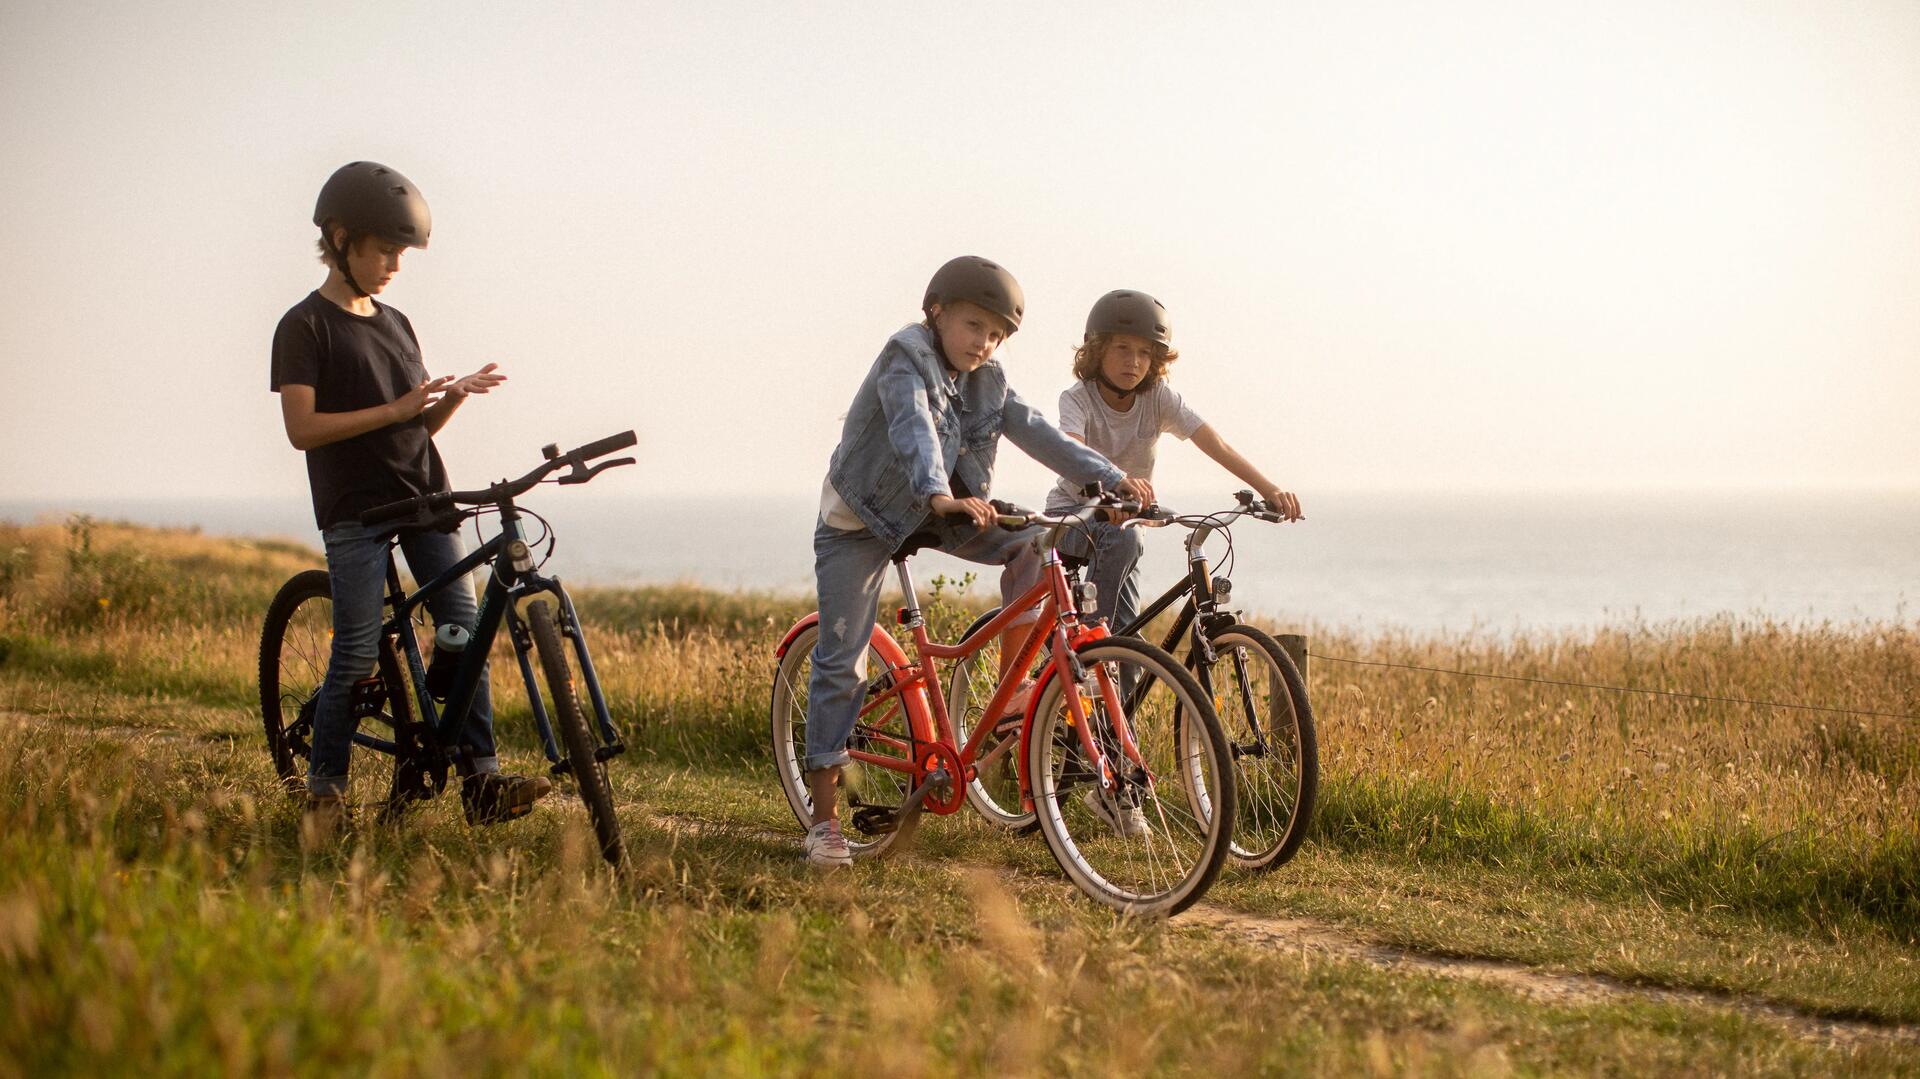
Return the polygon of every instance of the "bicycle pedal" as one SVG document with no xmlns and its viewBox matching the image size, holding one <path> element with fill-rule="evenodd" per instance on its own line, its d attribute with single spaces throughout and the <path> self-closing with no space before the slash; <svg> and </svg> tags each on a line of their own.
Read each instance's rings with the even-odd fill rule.
<svg viewBox="0 0 1920 1079">
<path fill-rule="evenodd" d="M 900 806 L 882 805 L 865 802 L 856 795 L 849 794 L 848 805 L 852 811 L 851 820 L 855 828 L 865 834 L 876 835 L 891 833 L 897 829 L 900 821 Z"/>
<path fill-rule="evenodd" d="M 895 808 L 881 806 L 863 805 L 853 811 L 852 822 L 855 829 L 866 835 L 879 835 L 893 832 L 898 826 L 898 814 Z"/>
<path fill-rule="evenodd" d="M 356 719 L 374 718 L 380 715 L 387 699 L 386 684 L 380 676 L 374 676 L 355 682 L 351 688 L 349 704 L 351 716 Z"/>
</svg>

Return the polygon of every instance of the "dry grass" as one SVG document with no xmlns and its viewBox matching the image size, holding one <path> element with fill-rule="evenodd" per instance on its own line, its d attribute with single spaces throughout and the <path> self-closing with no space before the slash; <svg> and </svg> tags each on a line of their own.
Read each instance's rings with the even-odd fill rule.
<svg viewBox="0 0 1920 1079">
<path fill-rule="evenodd" d="M 1911 829 L 1920 816 L 1920 720 L 1866 717 L 1605 692 L 1320 662 L 1313 664 L 1315 701 L 1324 718 L 1329 771 L 1432 781 L 1479 791 L 1492 801 L 1556 814 L 1571 812 L 1653 829 L 1679 822 L 1710 828 L 1755 827 L 1771 834 L 1816 830 L 1829 842 L 1852 846 Z M 1883 625 L 1864 631 L 1724 619 L 1596 631 L 1581 635 L 1510 640 L 1316 638 L 1313 650 L 1331 656 L 1512 675 L 1920 716 L 1920 635 L 1908 626 Z"/>
<path fill-rule="evenodd" d="M 615 883 L 583 855 L 584 814 L 560 804 L 508 829 L 469 832 L 445 806 L 427 806 L 398 833 L 365 827 L 342 850 L 300 854 L 292 805 L 277 796 L 251 704 L 258 617 L 281 579 L 318 561 L 300 548 L 94 524 L 0 529 L 0 713 L 0 819 L 0 1077 L 148 1062 L 161 1071 L 277 1073 L 339 1069 L 416 1074 L 503 1070 L 1015 1072 L 1105 1069 L 1493 1074 L 1515 1071 L 1876 1072 L 1915 1064 L 1896 1050 L 1810 1047 L 1763 1025 L 1669 1007 L 1542 1008 L 1497 992 L 1280 955 L 1161 927 L 1115 922 L 1060 887 L 1039 847 L 952 817 L 923 832 L 923 858 L 821 880 L 763 832 L 792 825 L 765 772 L 764 721 L 773 645 L 801 602 L 673 588 L 581 595 L 607 692 L 635 750 L 614 772 L 637 871 Z M 1700 946 L 1713 933 L 1753 933 L 1790 965 L 1777 995 L 1837 1012 L 1920 1018 L 1916 726 L 1348 667 L 1317 660 L 1312 671 L 1326 781 L 1322 822 L 1298 865 L 1269 878 L 1223 880 L 1220 902 L 1294 905 L 1367 926 L 1403 886 L 1441 913 L 1407 934 L 1441 949 L 1490 949 L 1515 923 L 1576 917 L 1618 938 L 1553 963 L 1759 993 L 1738 952 Z M 1317 653 L 1903 712 L 1914 710 L 1920 641 L 1903 626 L 1856 632 L 1720 621 L 1537 639 L 1316 638 Z M 523 760 L 536 759 L 507 653 L 496 666 L 502 744 Z M 661 812 L 715 821 L 713 833 L 668 830 Z"/>
</svg>

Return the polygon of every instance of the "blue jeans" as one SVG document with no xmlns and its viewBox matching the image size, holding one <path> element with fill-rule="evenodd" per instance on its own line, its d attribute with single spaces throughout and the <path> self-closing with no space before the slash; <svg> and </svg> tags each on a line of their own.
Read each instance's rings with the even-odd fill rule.
<svg viewBox="0 0 1920 1079">
<path fill-rule="evenodd" d="M 358 725 L 349 708 L 352 684 L 377 672 L 379 633 L 382 618 L 388 545 L 394 531 L 389 528 L 371 528 L 354 523 L 335 526 L 322 531 L 332 590 L 334 634 L 328 671 L 316 702 L 307 788 L 312 795 L 344 793 L 347 782 L 352 740 Z M 455 755 L 462 774 L 499 771 L 492 733 L 490 696 L 487 675 L 483 667 L 471 709 L 460 733 L 468 753 Z M 436 532 L 403 533 L 400 545 L 413 578 L 423 584 L 449 569 L 465 556 L 459 535 Z M 457 623 L 473 631 L 477 622 L 477 607 L 469 581 L 462 581 L 443 588 L 426 603 L 436 625 Z M 411 693 L 411 685 L 388 687 L 394 693 Z"/>
<path fill-rule="evenodd" d="M 1121 528 L 1101 521 L 1090 524 L 1093 542 L 1091 547 L 1079 530 L 1072 530 L 1062 537 L 1059 547 L 1061 554 L 1091 559 L 1083 578 L 1096 586 L 1098 610 L 1094 617 L 1106 618 L 1112 631 L 1119 632 L 1137 615 L 1139 592 L 1137 565 L 1142 552 L 1140 530 Z"/>
<path fill-rule="evenodd" d="M 876 620 L 878 600 L 894 547 L 869 530 L 847 531 L 819 522 L 814 539 L 821 632 L 812 655 L 804 770 L 844 765 L 850 758 L 845 748 L 857 721 L 867 685 L 864 657 Z M 1001 567 L 1002 605 L 1014 603 L 1040 579 L 1042 564 L 1033 544 L 1040 528 L 1012 532 L 994 528 L 979 530 L 970 522 L 946 522 L 933 517 L 925 527 L 941 536 L 938 548 L 961 559 Z"/>
</svg>

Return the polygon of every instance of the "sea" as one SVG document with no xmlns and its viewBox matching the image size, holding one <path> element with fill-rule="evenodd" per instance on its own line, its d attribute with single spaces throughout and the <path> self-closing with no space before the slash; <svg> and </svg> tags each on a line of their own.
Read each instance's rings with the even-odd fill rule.
<svg viewBox="0 0 1920 1079">
<path fill-rule="evenodd" d="M 1920 492 L 1546 494 L 1534 493 L 1348 493 L 1317 494 L 1306 502 L 1307 520 L 1284 525 L 1245 520 L 1205 547 L 1216 568 L 1232 577 L 1234 606 L 1290 625 L 1372 633 L 1507 635 L 1693 620 L 1729 615 L 1803 624 L 1860 625 L 1908 620 L 1920 595 Z M 805 594 L 812 590 L 811 535 L 817 503 L 792 496 L 651 497 L 557 489 L 524 500 L 550 524 L 556 543 L 549 569 L 571 584 L 618 585 L 687 582 L 718 588 Z M 319 546 L 308 503 L 291 499 L 180 498 L 41 501 L 0 500 L 0 522 L 59 521 L 79 512 L 101 519 L 194 528 L 213 535 L 289 538 Z M 1183 528 L 1149 530 L 1141 588 L 1148 599 L 1176 581 L 1186 565 Z M 931 551 L 916 558 L 913 573 L 922 586 L 938 574 L 956 579 L 977 568 Z M 1227 508 L 1231 493 L 1162 491 L 1163 500 L 1185 513 Z M 971 587 L 991 595 L 996 577 L 987 572 Z"/>
</svg>

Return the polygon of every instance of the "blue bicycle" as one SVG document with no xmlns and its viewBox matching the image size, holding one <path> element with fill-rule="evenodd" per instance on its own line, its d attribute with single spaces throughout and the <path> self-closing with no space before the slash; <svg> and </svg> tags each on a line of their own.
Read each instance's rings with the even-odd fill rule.
<svg viewBox="0 0 1920 1079">
<path fill-rule="evenodd" d="M 448 772 L 464 749 L 458 737 L 499 630 L 506 625 L 524 681 L 537 734 L 555 777 L 571 777 L 591 818 L 602 855 L 617 867 L 626 860 L 605 765 L 625 747 L 611 719 L 573 603 L 557 578 L 543 575 L 523 528 L 523 516 L 546 522 L 514 501 L 540 483 L 582 484 L 608 468 L 635 463 L 631 457 L 588 463 L 637 443 L 630 430 L 562 453 L 555 444 L 543 448 L 544 462 L 524 476 L 479 490 L 432 494 L 377 507 L 360 516 L 369 527 L 401 521 L 445 531 L 472 517 L 498 515 L 499 532 L 446 572 L 408 593 L 389 548 L 385 605 L 376 672 L 353 687 L 352 714 L 371 728 L 355 731 L 352 775 L 361 780 L 379 775 L 380 755 L 393 759 L 380 814 L 385 821 L 399 817 L 411 802 L 433 798 L 445 788 Z M 333 622 L 331 582 L 327 570 L 299 572 L 282 587 L 268 609 L 260 646 L 259 685 L 265 732 L 276 772 L 290 788 L 301 789 L 305 761 L 310 757 L 314 708 L 330 659 Z M 484 564 L 492 569 L 473 632 L 446 679 L 440 654 L 430 668 L 415 630 L 427 598 L 448 587 L 467 587 L 468 575 Z M 543 700 L 532 670 L 537 656 L 551 700 Z M 578 687 L 583 687 L 595 721 L 589 724 Z M 548 527 L 546 556 L 552 553 L 552 529 Z"/>
</svg>

